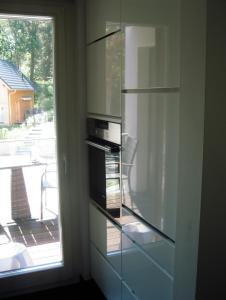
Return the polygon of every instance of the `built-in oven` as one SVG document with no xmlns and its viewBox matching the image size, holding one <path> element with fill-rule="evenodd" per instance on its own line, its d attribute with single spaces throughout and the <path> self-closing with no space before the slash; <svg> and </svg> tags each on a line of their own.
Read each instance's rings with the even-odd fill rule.
<svg viewBox="0 0 226 300">
<path fill-rule="evenodd" d="M 121 134 L 121 124 L 103 120 L 88 118 L 87 121 L 87 127 L 88 137 L 86 141 L 88 145 L 89 169 L 89 192 L 90 198 L 96 202 L 99 206 L 108 212 L 112 217 L 120 217 L 121 200 L 120 193 L 120 156 Z"/>
</svg>

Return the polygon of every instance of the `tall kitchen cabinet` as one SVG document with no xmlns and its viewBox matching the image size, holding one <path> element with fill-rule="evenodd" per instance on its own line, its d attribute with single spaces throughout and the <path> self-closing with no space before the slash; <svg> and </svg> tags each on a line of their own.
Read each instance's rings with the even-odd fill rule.
<svg viewBox="0 0 226 300">
<path fill-rule="evenodd" d="M 161 259 L 167 258 L 167 251 L 161 252 L 159 245 L 169 245 L 173 263 L 175 258 L 176 223 L 178 165 L 178 148 L 180 88 L 180 48 L 179 29 L 180 17 L 178 0 L 167 1 L 163 0 L 122 0 L 121 13 L 122 41 L 122 162 L 121 166 L 122 178 L 122 204 L 132 212 L 146 222 L 148 228 L 158 234 L 158 238 L 148 239 L 142 245 L 155 251 L 159 251 Z M 139 243 L 135 240 L 132 247 L 127 248 L 125 244 L 129 244 L 128 239 L 128 224 L 122 227 L 123 234 L 122 245 L 122 276 L 127 285 L 131 287 L 138 299 L 173 300 L 174 267 L 170 273 L 165 264 L 161 264 L 151 252 L 151 262 L 137 250 Z M 136 236 L 147 236 L 147 228 L 143 233 L 134 223 L 132 230 L 136 232 Z M 142 273 L 146 274 L 141 283 L 139 279 Z"/>
<path fill-rule="evenodd" d="M 163 297 L 153 296 L 153 299 L 195 300 L 198 287 L 196 283 L 198 258 L 200 210 L 202 195 L 202 176 L 205 93 L 206 0 L 191 0 L 151 1 L 122 0 L 121 22 L 122 32 L 122 158 L 122 201 L 124 205 L 147 222 L 154 229 L 159 233 L 164 241 L 171 241 L 174 248 L 173 286 L 172 291 Z M 122 254 L 122 265 L 124 264 Z"/>
<path fill-rule="evenodd" d="M 131 0 L 122 0 L 121 16 L 123 37 L 122 46 L 123 59 L 122 82 L 122 175 L 127 173 L 127 180 L 122 180 L 122 202 L 130 209 L 175 242 L 176 226 L 177 178 L 178 143 L 179 121 L 179 75 L 180 77 L 179 56 L 180 51 L 179 38 L 179 0 L 143 0 L 139 1 Z"/>
<path fill-rule="evenodd" d="M 198 256 L 202 177 L 205 83 L 205 21 L 206 13 L 205 0 L 120 0 L 120 31 L 103 37 L 108 38 L 118 35 L 120 40 L 120 55 L 115 55 L 120 61 L 118 76 L 121 98 L 120 112 L 114 113 L 108 109 L 106 89 L 106 64 L 94 69 L 95 64 L 106 56 L 106 46 L 100 46 L 105 40 L 96 34 L 92 40 L 88 40 L 87 96 L 89 113 L 121 117 L 122 129 L 122 157 L 121 166 L 122 206 L 137 219 L 131 223 L 123 223 L 117 228 L 121 233 L 121 273 L 113 267 L 112 279 L 117 272 L 117 287 L 121 281 L 120 292 L 112 299 L 195 300 Z M 95 258 L 101 251 L 96 255 L 92 249 L 94 277 L 101 273 Z M 101 17 L 108 18 L 109 12 L 105 11 Z M 102 252 L 101 259 L 106 263 L 107 259 Z M 103 1 L 91 1 L 98 6 Z M 103 283 L 103 289 L 107 295 L 106 289 L 107 283 Z M 109 1 L 104 1 L 103 12 L 106 6 Z M 102 98 L 104 105 L 97 101 Z M 96 69 L 96 77 L 100 76 L 101 80 L 94 77 Z M 90 241 L 93 249 L 94 242 Z M 150 279 L 150 288 L 147 280 Z M 90 24 L 88 11 L 88 24 Z M 99 59 L 95 53 L 100 54 Z M 109 84 L 113 85 L 114 79 Z M 93 220 L 91 226 L 95 226 Z"/>
<path fill-rule="evenodd" d="M 87 70 L 86 85 L 87 107 L 88 115 L 94 118 L 107 120 L 112 119 L 116 122 L 121 122 L 121 33 L 120 10 L 121 0 L 86 0 L 86 62 Z M 106 215 L 103 212 L 95 203 L 90 201 L 89 208 L 90 241 L 90 270 L 91 276 L 101 289 L 106 298 L 110 300 L 114 300 L 121 299 L 122 295 L 126 295 L 127 299 L 135 299 L 128 288 L 124 285 L 122 289 L 121 264 L 121 230 L 120 226 Z"/>
</svg>

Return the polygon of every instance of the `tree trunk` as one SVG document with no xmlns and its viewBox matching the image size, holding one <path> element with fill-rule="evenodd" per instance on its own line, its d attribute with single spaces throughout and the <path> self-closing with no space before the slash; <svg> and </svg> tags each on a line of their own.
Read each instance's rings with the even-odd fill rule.
<svg viewBox="0 0 226 300">
<path fill-rule="evenodd" d="M 35 74 L 35 62 L 36 58 L 37 36 L 38 24 L 33 22 L 32 25 L 31 34 L 30 38 L 31 40 L 30 55 L 31 53 L 30 68 L 30 80 L 33 81 L 34 81 Z"/>
</svg>

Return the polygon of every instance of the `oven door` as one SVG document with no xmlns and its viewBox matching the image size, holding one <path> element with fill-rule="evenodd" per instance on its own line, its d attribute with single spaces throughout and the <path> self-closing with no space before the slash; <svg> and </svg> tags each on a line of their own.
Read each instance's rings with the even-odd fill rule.
<svg viewBox="0 0 226 300">
<path fill-rule="evenodd" d="M 106 146 L 87 140 L 86 143 L 88 144 L 89 166 L 89 194 L 91 199 L 93 200 L 113 217 L 119 217 L 120 215 L 121 200 L 120 195 L 120 150 L 119 146 L 112 145 L 112 147 L 108 145 Z"/>
</svg>

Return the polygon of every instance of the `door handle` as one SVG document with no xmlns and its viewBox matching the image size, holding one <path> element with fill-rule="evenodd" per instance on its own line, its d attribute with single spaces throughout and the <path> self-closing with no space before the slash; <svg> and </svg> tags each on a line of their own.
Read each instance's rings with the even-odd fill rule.
<svg viewBox="0 0 226 300">
<path fill-rule="evenodd" d="M 119 152 L 119 147 L 115 147 L 105 146 L 99 144 L 91 141 L 90 140 L 86 140 L 86 144 L 88 144 L 88 145 L 104 151 L 109 153 L 114 152 Z"/>
</svg>

